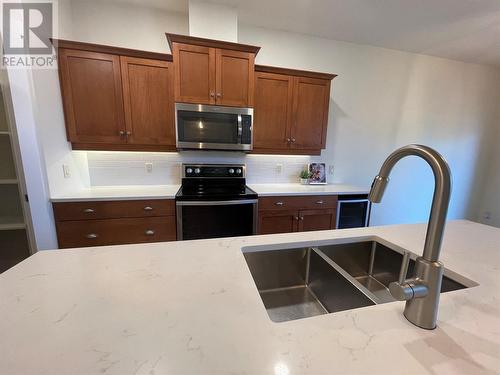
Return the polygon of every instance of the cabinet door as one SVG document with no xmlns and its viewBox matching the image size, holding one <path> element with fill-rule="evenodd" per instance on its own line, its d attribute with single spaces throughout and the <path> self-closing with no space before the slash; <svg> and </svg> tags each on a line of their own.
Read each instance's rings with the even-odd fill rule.
<svg viewBox="0 0 500 375">
<path fill-rule="evenodd" d="M 330 81 L 327 80 L 303 77 L 294 77 L 294 91 L 293 120 L 291 134 L 292 140 L 291 147 L 295 149 L 308 150 L 308 149 L 319 150 L 325 147 L 328 116 L 330 85 Z"/>
<path fill-rule="evenodd" d="M 125 118 L 127 131 L 127 142 L 134 144 L 165 145 L 175 149 L 174 103 L 172 75 L 172 63 L 165 61 L 120 56 L 124 99 Z"/>
<path fill-rule="evenodd" d="M 216 72 L 216 103 L 219 105 L 249 107 L 253 107 L 254 85 L 254 54 L 250 53 L 230 50 L 216 49 L 216 61 L 217 65 Z"/>
<path fill-rule="evenodd" d="M 255 78 L 254 121 L 253 127 L 254 133 L 254 147 L 257 151 L 264 150 L 285 150 L 289 149 L 289 143 L 287 139 L 291 138 L 289 133 L 291 120 L 293 100 L 292 95 L 293 78 L 287 75 L 259 72 L 255 72 Z"/>
<path fill-rule="evenodd" d="M 56 223 L 59 247 L 64 248 L 93 246 L 114 245 L 152 242 L 171 241 L 176 240 L 176 220 L 175 216 L 167 216 L 163 217 L 131 218 L 96 220 L 65 221 Z"/>
<path fill-rule="evenodd" d="M 298 229 L 298 211 L 294 210 L 282 210 L 278 211 L 259 211 L 259 219 L 258 234 L 270 234 L 283 233 L 296 232 Z"/>
<path fill-rule="evenodd" d="M 119 57 L 115 55 L 68 49 L 59 49 L 59 68 L 62 92 L 62 96 L 65 113 L 68 138 L 70 142 L 81 143 L 125 143 L 127 138 L 123 135 L 125 131 L 121 78 Z"/>
<path fill-rule="evenodd" d="M 299 220 L 298 231 L 309 231 L 324 230 L 335 229 L 336 215 L 336 210 L 332 209 L 321 209 L 317 210 L 301 210 L 299 213 Z"/>
<path fill-rule="evenodd" d="M 175 101 L 199 104 L 215 104 L 215 75 L 216 71 L 215 54 L 215 48 L 175 43 L 173 45 L 173 55 L 175 74 Z"/>
</svg>

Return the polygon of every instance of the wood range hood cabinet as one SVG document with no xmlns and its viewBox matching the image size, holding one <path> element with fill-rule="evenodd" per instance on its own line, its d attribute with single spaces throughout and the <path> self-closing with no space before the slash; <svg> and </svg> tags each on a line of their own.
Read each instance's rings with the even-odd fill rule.
<svg viewBox="0 0 500 375">
<path fill-rule="evenodd" d="M 254 61 L 260 47 L 216 40 L 166 33 L 167 40 L 173 55 L 175 76 L 174 81 L 175 102 L 243 107 L 253 107 L 254 95 Z"/>
</svg>

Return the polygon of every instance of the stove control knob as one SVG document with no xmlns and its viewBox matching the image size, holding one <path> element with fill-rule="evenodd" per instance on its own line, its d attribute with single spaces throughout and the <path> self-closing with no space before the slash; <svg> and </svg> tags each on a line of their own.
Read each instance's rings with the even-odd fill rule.
<svg viewBox="0 0 500 375">
<path fill-rule="evenodd" d="M 236 170 L 236 174 L 241 174 L 242 172 L 243 171 L 239 168 L 237 169 Z"/>
<path fill-rule="evenodd" d="M 229 174 L 234 174 L 234 168 L 233 170 L 232 168 L 228 170 Z"/>
<path fill-rule="evenodd" d="M 191 174 L 193 172 L 192 168 L 187 168 L 186 171 L 186 173 Z"/>
<path fill-rule="evenodd" d="M 199 174 L 201 172 L 200 169 L 201 168 L 195 168 L 194 172 L 196 173 L 194 174 Z"/>
</svg>

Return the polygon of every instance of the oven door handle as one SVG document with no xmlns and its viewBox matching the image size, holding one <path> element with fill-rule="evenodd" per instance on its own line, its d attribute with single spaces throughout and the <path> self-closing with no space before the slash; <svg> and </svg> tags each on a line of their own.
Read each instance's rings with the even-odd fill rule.
<svg viewBox="0 0 500 375">
<path fill-rule="evenodd" d="M 214 201 L 176 201 L 176 206 L 212 206 L 229 205 L 254 204 L 258 202 L 258 200 L 256 199 L 246 199 L 244 200 L 236 200 Z"/>
</svg>

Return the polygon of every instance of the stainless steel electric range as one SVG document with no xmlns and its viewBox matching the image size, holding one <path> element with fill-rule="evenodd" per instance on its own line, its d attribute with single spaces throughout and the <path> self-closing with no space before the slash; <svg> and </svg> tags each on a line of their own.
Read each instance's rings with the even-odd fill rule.
<svg viewBox="0 0 500 375">
<path fill-rule="evenodd" d="M 246 172 L 245 165 L 233 164 L 182 164 L 182 184 L 176 195 L 177 235 L 177 240 L 184 240 L 240 236 L 256 234 L 257 224 L 257 194 L 246 186 Z"/>
</svg>

